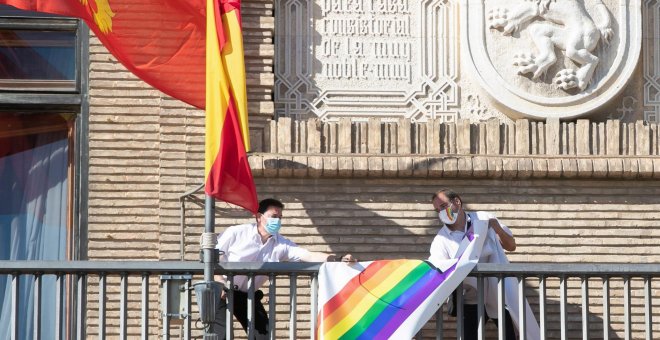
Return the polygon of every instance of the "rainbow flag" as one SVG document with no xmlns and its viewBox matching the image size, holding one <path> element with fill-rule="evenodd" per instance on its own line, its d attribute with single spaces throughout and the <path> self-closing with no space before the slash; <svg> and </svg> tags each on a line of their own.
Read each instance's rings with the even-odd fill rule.
<svg viewBox="0 0 660 340">
<path fill-rule="evenodd" d="M 428 261 L 416 260 L 384 260 L 369 262 L 363 262 L 350 266 L 344 263 L 326 263 L 321 266 L 319 273 L 319 309 L 317 333 L 317 339 L 411 339 L 435 313 L 446 299 L 471 271 L 477 263 L 484 241 L 487 226 L 478 226 L 464 241 L 461 246 L 464 250 L 459 258 L 432 264 Z"/>
</svg>

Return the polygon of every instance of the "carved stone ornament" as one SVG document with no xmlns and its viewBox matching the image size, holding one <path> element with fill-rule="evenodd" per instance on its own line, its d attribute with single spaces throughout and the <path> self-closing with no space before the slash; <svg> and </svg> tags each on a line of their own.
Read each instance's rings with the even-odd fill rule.
<svg viewBox="0 0 660 340">
<path fill-rule="evenodd" d="M 459 71 L 458 0 L 284 0 L 275 2 L 275 74 L 274 97 L 276 116 L 302 117 L 311 113 L 325 121 L 345 117 L 366 119 L 370 117 L 391 118 L 403 117 L 416 121 L 435 119 L 454 121 L 457 116 L 460 98 L 457 82 Z"/>
<path fill-rule="evenodd" d="M 533 118 L 572 118 L 594 111 L 612 99 L 621 92 L 630 78 L 638 62 L 641 45 L 641 0 L 462 0 L 462 29 L 463 61 L 474 73 L 481 85 L 493 98 L 512 110 L 514 116 L 520 115 Z"/>
</svg>

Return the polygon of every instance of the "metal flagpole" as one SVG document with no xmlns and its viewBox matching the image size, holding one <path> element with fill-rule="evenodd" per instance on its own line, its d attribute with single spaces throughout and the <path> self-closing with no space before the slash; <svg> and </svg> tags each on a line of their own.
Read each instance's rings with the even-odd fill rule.
<svg viewBox="0 0 660 340">
<path fill-rule="evenodd" d="M 215 265 L 218 261 L 217 236 L 215 233 L 215 198 L 205 195 L 205 229 L 201 240 L 202 256 L 202 260 L 204 264 L 204 281 L 194 285 L 200 312 L 200 316 L 204 325 L 204 340 L 214 340 L 218 339 L 218 335 L 216 334 L 214 325 L 216 308 L 219 298 L 221 289 L 219 284 L 214 281 L 214 275 Z"/>
</svg>

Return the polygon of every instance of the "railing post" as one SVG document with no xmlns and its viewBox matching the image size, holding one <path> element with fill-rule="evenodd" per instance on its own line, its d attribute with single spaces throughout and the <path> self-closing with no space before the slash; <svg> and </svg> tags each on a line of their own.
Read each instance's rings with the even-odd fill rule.
<svg viewBox="0 0 660 340">
<path fill-rule="evenodd" d="M 247 336 L 249 340 L 255 339 L 255 277 L 253 273 L 248 274 L 248 281 L 247 304 L 247 311 L 248 323 Z"/>
<path fill-rule="evenodd" d="M 477 280 L 477 298 L 478 302 L 477 305 L 478 327 L 477 332 L 478 330 L 478 340 L 485 340 L 485 305 L 484 282 L 484 278 L 482 275 L 478 275 Z"/>
<path fill-rule="evenodd" d="M 106 318 L 106 277 L 105 273 L 99 273 L 99 290 L 98 294 L 99 300 L 99 310 L 98 331 L 98 340 L 105 340 Z"/>
<path fill-rule="evenodd" d="M 184 320 L 184 324 L 183 328 L 184 334 L 184 340 L 189 340 L 191 336 L 191 318 L 192 320 L 191 309 L 192 305 L 191 300 L 191 290 L 192 286 L 191 279 L 187 279 L 185 284 L 186 296 L 186 310 L 188 313 Z"/>
<path fill-rule="evenodd" d="M 170 304 L 168 298 L 164 298 L 162 304 L 162 312 L 163 334 L 163 340 L 170 340 L 170 316 L 167 314 L 170 309 Z M 171 280 L 164 280 L 163 285 L 163 289 L 165 292 L 169 292 L 169 288 Z"/>
<path fill-rule="evenodd" d="M 567 302 L 567 279 L 563 274 L 560 278 L 560 316 L 561 336 L 561 340 L 567 340 L 567 310 L 566 306 Z"/>
<path fill-rule="evenodd" d="M 624 320 L 625 340 L 631 340 L 631 306 L 630 285 L 630 276 L 624 276 Z"/>
<path fill-rule="evenodd" d="M 142 273 L 142 297 L 141 320 L 141 336 L 143 340 L 148 340 L 149 320 L 149 273 Z"/>
<path fill-rule="evenodd" d="M 546 340 L 546 277 L 541 274 L 539 284 L 539 299 L 540 329 L 540 340 Z"/>
<path fill-rule="evenodd" d="M 77 276 L 77 288 L 76 321 L 76 339 L 81 340 L 86 339 L 85 330 L 86 293 L 86 277 L 87 277 L 85 273 L 78 273 Z"/>
<path fill-rule="evenodd" d="M 457 300 L 456 304 L 457 309 L 456 324 L 456 336 L 458 340 L 464 340 L 464 311 L 465 313 L 464 306 L 463 283 L 461 282 L 456 289 L 457 293 Z"/>
<path fill-rule="evenodd" d="M 269 315 L 269 340 L 275 340 L 276 320 L 276 277 L 272 272 L 269 275 L 270 282 L 269 287 L 269 307 L 268 311 Z"/>
<path fill-rule="evenodd" d="M 609 276 L 605 276 L 603 279 L 603 336 L 603 340 L 609 340 L 609 334 L 610 316 L 609 293 Z"/>
<path fill-rule="evenodd" d="M 10 319 L 11 321 L 11 327 L 10 340 L 18 340 L 19 338 L 18 334 L 19 326 L 19 296 L 20 292 L 19 281 L 20 276 L 17 272 L 11 275 L 12 279 L 12 283 L 11 290 L 12 290 L 11 315 Z"/>
<path fill-rule="evenodd" d="M 436 340 L 443 340 L 444 322 L 443 305 L 441 305 L 436 312 L 435 316 L 436 318 Z"/>
<path fill-rule="evenodd" d="M 290 276 L 290 329 L 289 340 L 296 340 L 296 323 L 297 315 L 296 311 L 297 297 L 297 276 L 294 272 Z"/>
<path fill-rule="evenodd" d="M 310 338 L 315 339 L 314 335 L 316 330 L 317 322 L 318 297 L 318 277 L 317 273 L 313 273 L 311 279 L 311 284 L 310 290 L 311 298 L 310 313 L 311 311 L 310 320 Z"/>
<path fill-rule="evenodd" d="M 63 296 L 65 276 L 61 273 L 56 273 L 56 284 L 55 303 L 56 307 L 55 316 L 55 340 L 59 340 L 62 339 L 62 327 L 63 323 L 62 316 L 64 312 L 63 303 Z"/>
<path fill-rule="evenodd" d="M 226 322 L 226 339 L 233 339 L 233 327 L 234 295 L 234 291 L 233 287 L 234 279 L 233 275 L 227 275 L 226 282 L 229 288 L 226 298 L 227 298 Z"/>
<path fill-rule="evenodd" d="M 498 278 L 498 340 L 505 340 L 505 311 L 506 313 L 505 304 L 505 277 L 500 275 Z"/>
<path fill-rule="evenodd" d="M 527 335 L 526 333 L 527 329 L 526 320 L 526 310 L 525 287 L 525 276 L 519 276 L 518 281 L 519 279 L 518 286 L 519 290 L 518 291 L 519 298 L 518 302 L 519 308 L 519 329 L 520 337 L 519 335 L 520 340 L 525 340 Z"/>
<path fill-rule="evenodd" d="M 652 299 L 651 278 L 649 275 L 644 278 L 644 288 L 645 310 L 645 326 L 646 340 L 650 340 L 653 339 L 652 333 L 653 329 L 652 316 Z"/>
<path fill-rule="evenodd" d="M 42 295 L 42 276 L 40 273 L 36 273 L 34 279 L 34 320 L 33 324 L 34 326 L 34 332 L 33 332 L 35 340 L 41 340 L 41 317 L 42 313 L 41 309 Z"/>
<path fill-rule="evenodd" d="M 120 315 L 119 313 L 120 319 L 120 339 L 125 340 L 127 339 L 127 305 L 128 279 L 126 273 L 122 273 L 120 276 Z"/>
<path fill-rule="evenodd" d="M 582 278 L 582 319 L 582 336 L 583 340 L 589 340 L 589 296 L 588 279 L 587 275 Z"/>
</svg>

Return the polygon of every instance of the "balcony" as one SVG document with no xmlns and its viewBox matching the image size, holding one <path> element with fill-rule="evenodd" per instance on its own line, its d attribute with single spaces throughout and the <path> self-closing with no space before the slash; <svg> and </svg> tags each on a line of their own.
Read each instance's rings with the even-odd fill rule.
<svg viewBox="0 0 660 340">
<path fill-rule="evenodd" d="M 9 314 L 7 331 L 10 339 L 33 339 L 142 338 L 185 339 L 200 338 L 203 332 L 190 284 L 202 279 L 203 264 L 195 262 L 96 262 L 0 261 L 0 284 L 5 283 L 7 292 L 0 307 Z M 660 309 L 660 264 L 611 264 L 516 263 L 507 265 L 479 264 L 471 274 L 481 281 L 486 277 L 497 277 L 500 284 L 505 277 L 517 278 L 519 290 L 527 297 L 541 328 L 541 339 L 653 339 L 660 331 Z M 271 325 L 271 339 L 292 339 L 309 338 L 316 326 L 317 290 L 318 263 L 223 263 L 217 269 L 217 274 L 227 274 L 231 280 L 234 275 L 266 275 L 271 278 L 269 286 L 263 288 Z M 462 329 L 459 306 L 459 318 L 447 317 L 444 305 L 419 333 L 415 339 L 455 339 Z M 491 323 L 478 329 L 482 340 L 503 337 Z M 162 291 L 181 292 L 177 299 L 165 299 Z M 233 329 L 235 338 L 246 338 L 243 329 Z M 46 296 L 55 300 L 50 309 L 44 309 Z M 247 296 L 253 300 L 255 290 L 252 286 Z M 503 301 L 502 290 L 500 285 L 498 300 Z M 44 315 L 54 315 L 46 323 Z M 479 298 L 483 301 L 483 291 L 479 290 Z M 254 331 L 248 328 L 248 338 Z M 500 301 L 500 314 L 504 307 Z"/>
</svg>

